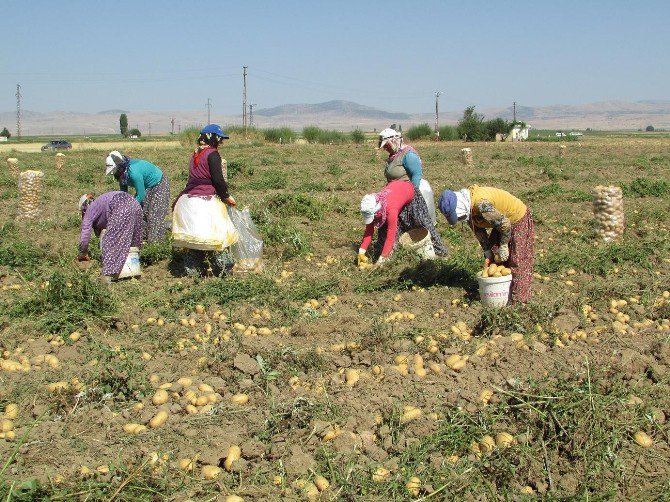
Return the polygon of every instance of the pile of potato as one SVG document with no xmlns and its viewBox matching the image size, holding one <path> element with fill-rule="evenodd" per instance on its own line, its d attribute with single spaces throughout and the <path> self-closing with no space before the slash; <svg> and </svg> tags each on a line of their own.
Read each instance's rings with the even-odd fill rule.
<svg viewBox="0 0 670 502">
<path fill-rule="evenodd" d="M 592 193 L 593 197 L 593 209 L 595 221 L 595 229 L 599 238 L 606 242 L 618 239 L 622 237 L 624 232 L 624 219 L 623 196 L 621 188 L 613 186 L 603 186 L 599 185 L 594 188 Z"/>
<path fill-rule="evenodd" d="M 14 158 L 6 158 L 7 162 L 8 170 L 11 176 L 18 176 L 19 174 L 18 159 Z"/>
<path fill-rule="evenodd" d="M 20 173 L 18 182 L 19 202 L 19 218 L 28 219 L 34 219 L 39 215 L 40 209 L 40 200 L 42 191 L 44 174 L 42 171 L 28 170 Z"/>
<path fill-rule="evenodd" d="M 57 152 L 55 158 L 56 156 L 56 168 L 57 170 L 61 170 L 64 165 L 65 160 L 65 156 L 62 152 Z"/>
<path fill-rule="evenodd" d="M 473 163 L 473 157 L 472 152 L 470 148 L 464 148 L 462 149 L 461 150 L 461 159 L 464 165 L 472 165 Z"/>
<path fill-rule="evenodd" d="M 477 277 L 499 277 L 511 275 L 511 269 L 508 268 L 501 264 L 490 263 L 492 264 L 484 267 L 483 270 L 477 273 Z"/>
</svg>

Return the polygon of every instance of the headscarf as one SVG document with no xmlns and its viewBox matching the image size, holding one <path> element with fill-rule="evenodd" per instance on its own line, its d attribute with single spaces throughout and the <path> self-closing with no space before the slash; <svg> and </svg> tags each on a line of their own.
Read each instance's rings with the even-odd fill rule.
<svg viewBox="0 0 670 502">
<path fill-rule="evenodd" d="M 447 219 L 450 225 L 454 225 L 459 221 L 467 220 L 470 218 L 471 206 L 471 195 L 469 189 L 465 189 L 465 188 L 457 191 L 447 190 L 443 191 L 438 201 L 438 206 L 440 210 Z"/>
<path fill-rule="evenodd" d="M 379 208 L 375 213 L 375 217 L 373 221 L 375 228 L 379 228 L 385 224 L 387 217 L 387 198 L 391 191 L 387 186 L 379 192 L 374 194 L 377 204 Z"/>
<path fill-rule="evenodd" d="M 119 158 L 115 158 L 115 160 L 117 167 L 116 171 L 114 172 L 114 176 L 119 182 L 121 186 L 128 186 L 128 170 L 130 163 L 130 158 L 122 154 L 121 160 L 116 160 Z"/>
<path fill-rule="evenodd" d="M 456 209 L 456 215 L 458 220 L 469 220 L 471 211 L 471 193 L 469 189 L 465 188 L 455 192 L 457 200 Z"/>
<path fill-rule="evenodd" d="M 394 140 L 399 140 L 400 144 L 399 148 L 393 153 L 389 155 L 388 162 L 392 162 L 396 157 L 409 151 L 415 153 L 419 159 L 422 164 L 420 157 L 418 153 L 412 146 L 408 145 L 402 145 L 403 138 L 395 138 L 391 140 L 391 144 L 395 146 L 392 142 Z"/>
<path fill-rule="evenodd" d="M 83 218 L 90 204 L 94 199 L 94 198 L 93 194 L 85 194 L 80 197 L 78 205 L 82 218 Z"/>
</svg>

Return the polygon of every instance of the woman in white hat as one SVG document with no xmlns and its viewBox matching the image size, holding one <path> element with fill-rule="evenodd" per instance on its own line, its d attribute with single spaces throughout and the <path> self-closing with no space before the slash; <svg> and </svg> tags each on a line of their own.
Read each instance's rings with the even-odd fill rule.
<svg viewBox="0 0 670 502">
<path fill-rule="evenodd" d="M 409 181 L 401 180 L 392 180 L 379 192 L 365 195 L 361 202 L 361 214 L 366 225 L 362 241 L 359 248 L 357 261 L 359 265 L 367 260 L 366 254 L 376 228 L 378 232 L 375 254 L 379 256 L 377 264 L 381 265 L 387 260 L 401 234 L 412 229 L 423 228 L 429 231 L 436 256 L 446 256 L 448 252 L 439 235 L 428 213 L 425 201 L 421 195 Z"/>
<path fill-rule="evenodd" d="M 135 197 L 142 207 L 145 221 L 145 226 L 143 238 L 148 242 L 155 242 L 163 239 L 166 231 L 166 218 L 169 212 L 170 194 L 170 185 L 167 175 L 159 168 L 146 160 L 130 158 L 117 151 L 113 151 L 106 157 L 106 175 L 112 174 L 119 183 L 120 190 L 126 192 L 129 186 L 135 188 L 136 193 Z"/>
<path fill-rule="evenodd" d="M 401 132 L 391 128 L 387 128 L 380 132 L 379 137 L 378 148 L 383 150 L 389 155 L 385 165 L 384 174 L 387 182 L 395 180 L 406 180 L 410 181 L 423 197 L 426 203 L 429 214 L 434 224 L 436 223 L 436 215 L 433 191 L 429 183 L 423 176 L 423 166 L 422 161 L 418 153 L 412 146 L 404 144 L 404 139 Z"/>
</svg>

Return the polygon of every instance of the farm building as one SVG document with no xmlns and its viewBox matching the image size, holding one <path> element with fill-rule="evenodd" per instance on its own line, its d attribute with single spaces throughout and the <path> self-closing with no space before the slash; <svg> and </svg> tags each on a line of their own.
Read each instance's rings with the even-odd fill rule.
<svg viewBox="0 0 670 502">
<path fill-rule="evenodd" d="M 507 136 L 506 141 L 524 141 L 528 139 L 529 131 L 532 126 L 529 125 L 516 124 Z"/>
</svg>

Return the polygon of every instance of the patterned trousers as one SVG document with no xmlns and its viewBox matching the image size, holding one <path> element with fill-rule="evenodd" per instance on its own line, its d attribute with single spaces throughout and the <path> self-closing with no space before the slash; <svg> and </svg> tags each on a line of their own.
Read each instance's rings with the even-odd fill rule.
<svg viewBox="0 0 670 502">
<path fill-rule="evenodd" d="M 141 247 L 143 227 L 143 215 L 141 207 L 134 197 L 124 192 L 116 195 L 111 199 L 108 210 L 108 221 L 106 231 L 101 241 L 102 261 L 102 273 L 106 276 L 114 276 L 119 274 L 122 270 L 129 253 L 130 247 Z"/>
<path fill-rule="evenodd" d="M 161 181 L 152 187 L 146 190 L 146 196 L 143 202 L 143 209 L 145 224 L 143 239 L 150 243 L 158 241 L 164 238 L 166 230 L 166 219 L 168 215 L 170 200 L 170 187 L 168 177 L 163 173 Z"/>
<path fill-rule="evenodd" d="M 526 303 L 531 300 L 532 292 L 531 288 L 534 260 L 534 224 L 531 213 L 528 209 L 525 215 L 511 226 L 511 236 L 508 244 L 509 248 L 509 257 L 505 265 L 512 270 L 512 282 L 510 288 L 510 303 Z M 496 230 L 492 230 L 488 240 L 492 246 L 498 246 L 500 239 L 500 235 Z"/>
</svg>

